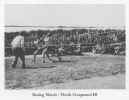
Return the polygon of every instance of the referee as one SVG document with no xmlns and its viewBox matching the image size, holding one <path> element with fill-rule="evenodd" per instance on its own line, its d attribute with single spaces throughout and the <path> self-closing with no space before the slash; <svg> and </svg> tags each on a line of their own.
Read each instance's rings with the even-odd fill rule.
<svg viewBox="0 0 129 100">
<path fill-rule="evenodd" d="M 18 60 L 18 58 L 20 58 L 22 62 L 22 68 L 25 68 L 25 61 L 24 48 L 24 38 L 22 34 L 20 32 L 20 35 L 18 35 L 12 40 L 11 44 L 13 53 L 15 57 L 15 59 L 12 65 L 13 68 L 15 68 Z"/>
</svg>

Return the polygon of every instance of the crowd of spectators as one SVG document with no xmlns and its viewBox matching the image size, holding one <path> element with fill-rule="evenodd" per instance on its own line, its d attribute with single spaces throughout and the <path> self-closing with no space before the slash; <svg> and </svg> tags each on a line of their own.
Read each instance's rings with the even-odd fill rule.
<svg viewBox="0 0 129 100">
<path fill-rule="evenodd" d="M 34 50 L 35 49 L 34 44 L 34 39 L 35 41 L 38 37 L 39 38 L 44 35 L 45 36 L 48 32 L 52 33 L 52 37 L 51 35 L 50 40 L 51 45 L 60 45 L 61 42 L 64 46 L 65 46 L 69 45 L 72 41 L 73 44 L 81 44 L 81 46 L 85 46 L 83 50 L 85 53 L 85 51 L 88 45 L 90 48 L 94 48 L 90 46 L 94 46 L 99 45 L 102 47 L 103 45 L 104 47 L 108 45 L 109 44 L 116 43 L 125 42 L 125 30 L 117 29 L 72 29 L 70 30 L 59 29 L 55 30 L 33 30 L 29 31 L 13 32 L 5 32 L 5 55 L 7 56 L 9 55 L 11 51 L 10 50 L 10 44 L 13 38 L 14 37 L 18 34 L 22 32 L 24 34 L 25 40 L 25 46 L 27 49 L 26 54 L 31 54 Z"/>
</svg>

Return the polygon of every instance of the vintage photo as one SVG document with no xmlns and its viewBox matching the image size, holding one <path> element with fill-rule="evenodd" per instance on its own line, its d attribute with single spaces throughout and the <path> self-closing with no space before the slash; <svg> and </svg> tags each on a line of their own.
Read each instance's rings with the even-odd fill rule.
<svg viewBox="0 0 129 100">
<path fill-rule="evenodd" d="M 5 4 L 5 31 L 4 35 L 5 67 L 5 89 L 69 89 L 126 89 L 125 73 L 126 73 L 125 59 L 126 55 L 126 41 L 125 18 L 125 6 L 121 4 Z"/>
</svg>

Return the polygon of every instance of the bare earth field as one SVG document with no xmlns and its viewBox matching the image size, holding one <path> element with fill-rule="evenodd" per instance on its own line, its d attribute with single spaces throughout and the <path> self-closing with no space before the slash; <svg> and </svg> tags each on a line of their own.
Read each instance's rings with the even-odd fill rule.
<svg viewBox="0 0 129 100">
<path fill-rule="evenodd" d="M 95 55 L 93 56 L 91 55 L 86 54 L 82 56 L 63 56 L 63 61 L 61 62 L 57 62 L 53 63 L 48 61 L 44 64 L 42 61 L 41 56 L 37 56 L 37 63 L 35 64 L 34 65 L 32 56 L 27 56 L 26 59 L 26 69 L 22 69 L 21 66 L 20 61 L 17 65 L 17 68 L 13 68 L 12 69 L 11 64 L 14 58 L 12 57 L 5 58 L 5 88 L 8 89 L 59 89 L 108 89 L 125 89 L 125 56 L 102 55 Z M 58 59 L 54 58 L 52 58 L 56 60 Z"/>
</svg>

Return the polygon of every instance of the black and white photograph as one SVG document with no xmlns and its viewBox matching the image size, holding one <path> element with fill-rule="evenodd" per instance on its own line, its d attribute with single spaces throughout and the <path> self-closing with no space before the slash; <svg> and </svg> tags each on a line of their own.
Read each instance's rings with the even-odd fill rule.
<svg viewBox="0 0 129 100">
<path fill-rule="evenodd" d="M 83 90 L 92 89 L 126 89 L 126 66 L 125 62 L 126 54 L 126 39 L 125 8 L 125 4 L 6 4 L 4 11 L 4 20 L 5 24 L 4 26 L 5 30 L 4 35 L 4 67 L 5 71 L 4 82 L 6 90 L 37 89 L 85 89 Z"/>
</svg>

